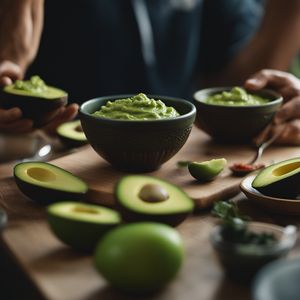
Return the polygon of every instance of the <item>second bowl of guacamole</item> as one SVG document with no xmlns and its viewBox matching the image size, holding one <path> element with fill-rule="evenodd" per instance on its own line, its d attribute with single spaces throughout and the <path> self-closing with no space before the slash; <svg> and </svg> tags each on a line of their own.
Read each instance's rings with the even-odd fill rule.
<svg viewBox="0 0 300 300">
<path fill-rule="evenodd" d="M 147 95 L 143 93 L 132 95 L 119 95 L 102 97 L 90 100 L 82 104 L 80 110 L 80 118 L 83 130 L 90 144 L 98 154 L 115 168 L 128 172 L 146 172 L 155 170 L 177 153 L 185 143 L 189 135 L 196 116 L 196 108 L 192 103 L 185 100 L 166 96 L 154 95 Z"/>
<path fill-rule="evenodd" d="M 239 143 L 250 142 L 252 138 L 261 132 L 272 120 L 276 112 L 282 104 L 283 97 L 274 91 L 267 89 L 263 89 L 254 93 L 247 91 L 242 87 L 234 86 L 236 87 L 220 87 L 204 89 L 196 92 L 194 95 L 194 103 L 197 109 L 196 125 L 216 140 L 222 142 L 228 142 Z"/>
</svg>

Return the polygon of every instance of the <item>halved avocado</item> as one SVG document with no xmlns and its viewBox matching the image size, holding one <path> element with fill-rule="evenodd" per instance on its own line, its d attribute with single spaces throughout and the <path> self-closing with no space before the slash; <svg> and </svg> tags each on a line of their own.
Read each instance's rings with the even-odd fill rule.
<svg viewBox="0 0 300 300">
<path fill-rule="evenodd" d="M 24 194 L 33 200 L 42 204 L 46 204 L 61 201 L 72 200 L 76 201 L 83 200 L 88 190 L 87 184 L 82 180 L 68 171 L 51 164 L 43 162 L 25 162 L 17 164 L 14 168 L 14 177 L 17 185 Z"/>
<path fill-rule="evenodd" d="M 193 162 L 188 165 L 188 168 L 191 175 L 196 179 L 200 181 L 210 181 L 212 180 L 218 175 L 222 172 L 227 163 L 226 159 L 224 158 L 220 158 L 218 159 L 213 159 L 208 161 L 198 162 Z"/>
<path fill-rule="evenodd" d="M 54 234 L 64 243 L 78 250 L 92 251 L 104 233 L 120 224 L 121 218 L 118 212 L 108 208 L 96 205 L 73 202 L 61 202 L 59 203 L 51 204 L 47 209 L 48 222 Z"/>
<path fill-rule="evenodd" d="M 28 118 L 34 120 L 34 126 L 37 127 L 44 125 L 47 120 L 44 118 L 45 114 L 49 112 L 67 104 L 68 100 L 68 94 L 64 91 L 60 89 L 50 86 L 46 85 L 38 76 L 32 76 L 30 80 L 23 81 L 19 80 L 14 83 L 3 88 L 0 94 L 0 104 L 2 108 L 9 109 L 15 107 L 19 107 L 22 111 L 24 118 Z"/>
<path fill-rule="evenodd" d="M 194 209 L 194 203 L 187 194 L 178 187 L 168 182 L 161 179 L 149 176 L 139 175 L 129 175 L 121 178 L 117 183 L 115 187 L 115 193 L 116 203 L 120 211 L 122 216 L 125 221 L 153 221 L 165 223 L 175 226 L 181 223 Z"/>
<path fill-rule="evenodd" d="M 297 197 L 300 193 L 300 157 L 296 158 L 290 159 L 273 164 L 265 168 L 259 172 L 255 178 L 252 183 L 252 187 L 259 191 L 263 194 L 269 196 L 281 198 L 288 198 L 292 199 Z"/>
<path fill-rule="evenodd" d="M 80 120 L 76 120 L 74 121 L 66 122 L 57 127 L 57 133 L 61 140 L 66 146 L 71 147 L 77 147 L 83 145 L 87 143 L 87 139 L 82 129 Z"/>
</svg>

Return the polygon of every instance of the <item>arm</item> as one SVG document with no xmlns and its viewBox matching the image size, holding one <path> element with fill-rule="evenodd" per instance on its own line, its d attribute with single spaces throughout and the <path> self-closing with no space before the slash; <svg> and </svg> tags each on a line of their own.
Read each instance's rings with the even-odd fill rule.
<svg viewBox="0 0 300 300">
<path fill-rule="evenodd" d="M 224 71 L 217 75 L 212 76 L 206 80 L 206 84 L 241 84 L 248 76 L 261 69 L 268 68 L 283 70 L 287 70 L 292 60 L 298 52 L 300 48 L 300 0 L 291 0 L 288 4 L 284 1 L 280 0 L 268 0 L 266 5 L 265 12 L 261 25 L 258 30 L 244 48 L 229 63 Z"/>
</svg>

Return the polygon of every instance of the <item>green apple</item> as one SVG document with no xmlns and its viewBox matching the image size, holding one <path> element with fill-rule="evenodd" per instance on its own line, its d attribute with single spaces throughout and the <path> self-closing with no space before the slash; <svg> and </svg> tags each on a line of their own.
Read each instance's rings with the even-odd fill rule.
<svg viewBox="0 0 300 300">
<path fill-rule="evenodd" d="M 134 223 L 122 226 L 112 230 L 105 235 L 96 247 L 94 260 L 98 270 L 114 287 L 127 292 L 138 294 L 142 294 L 152 292 L 161 288 L 174 278 L 181 266 L 184 254 L 182 241 L 180 236 L 177 231 L 168 225 L 151 222 L 145 222 L 141 223 Z"/>
<path fill-rule="evenodd" d="M 198 162 L 193 162 L 188 165 L 188 168 L 191 175 L 196 179 L 200 181 L 209 181 L 214 179 L 218 174 L 222 172 L 227 163 L 226 159 L 224 158 L 220 158 L 218 159 L 213 159 L 208 161 Z"/>
</svg>

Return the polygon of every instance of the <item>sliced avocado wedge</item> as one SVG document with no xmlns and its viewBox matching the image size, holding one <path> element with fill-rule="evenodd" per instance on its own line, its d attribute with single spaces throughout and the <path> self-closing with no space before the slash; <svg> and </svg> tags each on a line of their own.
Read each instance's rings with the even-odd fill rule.
<svg viewBox="0 0 300 300">
<path fill-rule="evenodd" d="M 115 196 L 117 205 L 119 208 L 124 220 L 129 221 L 155 221 L 169 224 L 170 225 L 175 226 L 179 224 L 186 218 L 188 214 L 192 212 L 194 207 L 194 202 L 187 194 L 178 187 L 166 181 L 155 177 L 140 175 L 129 175 L 121 178 L 117 183 L 115 187 Z"/>
<path fill-rule="evenodd" d="M 87 139 L 82 129 L 80 120 L 76 120 L 74 121 L 66 122 L 57 127 L 57 133 L 63 143 L 67 146 L 71 147 L 75 147 L 83 145 L 87 143 Z"/>
<path fill-rule="evenodd" d="M 265 195 L 274 197 L 296 199 L 300 194 L 300 157 L 286 160 L 271 165 L 265 168 L 258 173 L 252 183 L 252 187 L 260 192 Z"/>
<path fill-rule="evenodd" d="M 24 194 L 33 200 L 42 204 L 46 204 L 54 202 L 70 200 L 82 200 L 85 196 L 88 190 L 87 184 L 82 180 L 68 171 L 51 164 L 43 162 L 25 162 L 17 164 L 14 168 L 14 177 L 17 185 Z"/>
<path fill-rule="evenodd" d="M 54 234 L 64 243 L 78 250 L 88 251 L 93 250 L 97 243 L 104 233 L 120 224 L 121 218 L 118 212 L 108 208 L 101 206 L 75 202 L 62 202 L 49 205 L 47 209 L 48 222 Z"/>
<path fill-rule="evenodd" d="M 223 171 L 228 161 L 224 158 L 220 158 L 218 159 L 213 159 L 208 161 L 198 162 L 193 162 L 188 165 L 188 168 L 191 175 L 196 179 L 200 181 L 210 181 L 212 180 Z"/>
<path fill-rule="evenodd" d="M 17 80 L 12 84 L 4 87 L 0 93 L 0 104 L 2 108 L 9 109 L 15 107 L 19 107 L 22 111 L 24 119 L 25 118 L 33 119 L 35 128 L 46 124 L 49 120 L 45 118 L 45 114 L 67 104 L 68 100 L 68 94 L 64 91 L 55 87 L 49 86 L 38 76 L 33 76 L 28 80 L 23 81 L 21 80 Z"/>
</svg>

